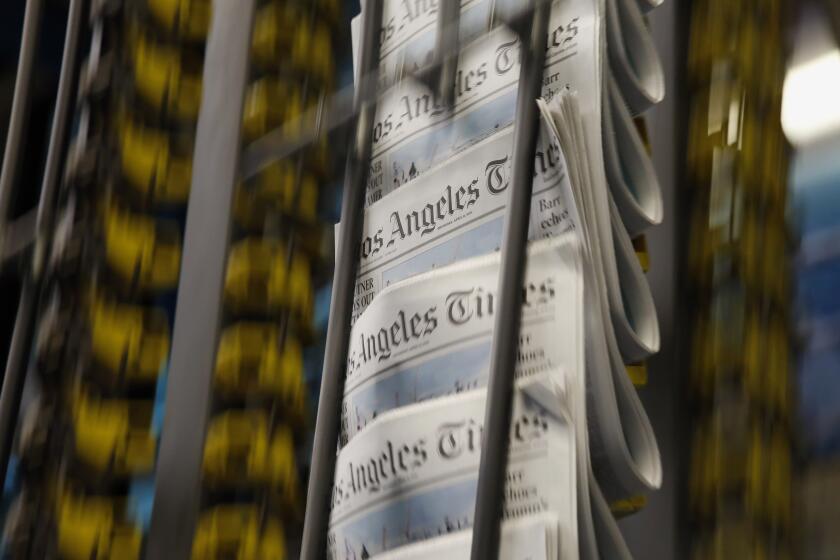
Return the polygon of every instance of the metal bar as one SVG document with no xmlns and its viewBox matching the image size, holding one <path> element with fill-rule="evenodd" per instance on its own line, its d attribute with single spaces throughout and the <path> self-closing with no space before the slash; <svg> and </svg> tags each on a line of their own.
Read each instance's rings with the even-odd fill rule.
<svg viewBox="0 0 840 560">
<path fill-rule="evenodd" d="M 440 63 L 440 74 L 437 92 L 447 107 L 453 107 L 455 99 L 455 85 L 459 51 L 459 37 L 461 0 L 442 0 L 439 6 L 435 53 L 435 60 Z"/>
<path fill-rule="evenodd" d="M 544 68 L 550 4 L 544 0 L 531 0 L 535 3 L 529 34 L 520 34 L 522 61 L 517 100 L 513 153 L 511 192 L 503 237 L 498 294 L 499 298 L 494 330 L 484 423 L 485 440 L 482 450 L 477 489 L 471 555 L 472 560 L 497 560 L 499 553 L 499 527 L 501 518 L 509 441 L 515 363 L 521 316 L 521 288 L 523 284 L 526 260 L 527 238 L 533 183 L 534 163 L 539 122 L 536 100 L 541 94 L 542 77 Z"/>
<path fill-rule="evenodd" d="M 363 222 L 363 205 L 372 146 L 371 138 L 376 106 L 376 87 L 378 75 L 380 52 L 379 38 L 383 12 L 383 0 L 368 0 L 364 13 L 360 75 L 373 78 L 360 82 L 355 101 L 355 112 L 358 116 L 355 138 L 347 159 L 341 217 L 342 229 L 337 253 L 339 257 L 335 270 L 320 396 L 316 424 L 304 527 L 301 560 L 322 560 L 327 557 L 327 535 L 329 527 L 331 492 L 335 471 L 336 451 L 340 422 L 340 414 L 345 382 L 354 288 L 357 272 L 358 258 Z"/>
<path fill-rule="evenodd" d="M 12 202 L 21 156 L 21 147 L 24 137 L 25 126 L 28 116 L 34 61 L 37 45 L 41 16 L 42 0 L 28 0 L 25 11 L 14 93 L 0 179 L 0 242 L 4 235 L 7 220 L 9 216 L 9 208 Z"/>
<path fill-rule="evenodd" d="M 80 70 L 79 43 L 82 26 L 85 0 L 71 0 L 69 5 L 62 62 L 48 149 L 37 212 L 36 231 L 36 245 L 32 263 L 32 270 L 35 277 L 39 277 L 42 271 L 52 231 L 56 199 L 61 171 L 64 167 L 70 132 L 68 124 L 75 101 Z"/>
<path fill-rule="evenodd" d="M 52 201 L 45 199 L 45 193 L 52 194 L 65 151 L 68 109 L 73 94 L 79 31 L 81 26 L 83 0 L 70 0 L 60 78 L 48 150 L 47 168 L 42 183 L 39 209 L 31 211 L 10 224 L 6 223 L 10 191 L 14 181 L 20 144 L 27 100 L 19 100 L 18 95 L 29 96 L 29 84 L 22 84 L 21 80 L 30 81 L 37 21 L 40 9 L 39 2 L 28 2 L 25 16 L 24 33 L 12 114 L 12 123 L 18 118 L 17 124 L 10 124 L 2 175 L 3 194 L 7 197 L 0 204 L 4 204 L 2 217 L 4 230 L 2 236 L 3 262 L 10 257 L 18 254 L 37 241 L 39 225 L 46 225 L 53 215 L 42 207 Z M 15 434 L 34 330 L 36 308 L 42 284 L 41 276 L 25 273 L 0 396 L 0 481 L 4 481 Z M 16 144 L 10 150 L 9 142 Z M 21 67 L 29 65 L 29 71 Z M 18 126 L 17 132 L 11 129 Z"/>
<path fill-rule="evenodd" d="M 7 222 L 5 235 L 2 240 L 4 244 L 0 248 L 0 267 L 5 266 L 8 261 L 18 257 L 35 244 L 36 238 L 37 209 L 33 209 L 13 221 Z"/>
<path fill-rule="evenodd" d="M 201 105 L 197 126 L 191 191 L 187 213 L 163 426 L 157 463 L 155 496 L 146 554 L 147 559 L 189 558 L 200 507 L 203 451 L 210 406 L 218 333 L 222 315 L 222 296 L 231 226 L 231 212 L 241 140 L 241 125 L 256 0 L 214 0 L 212 21 L 206 47 Z"/>
<path fill-rule="evenodd" d="M 13 333 L 0 395 L 0 481 L 5 481 L 8 463 L 10 457 L 16 429 L 27 364 L 32 343 L 36 296 L 40 287 L 25 280 L 21 291 Z"/>
</svg>

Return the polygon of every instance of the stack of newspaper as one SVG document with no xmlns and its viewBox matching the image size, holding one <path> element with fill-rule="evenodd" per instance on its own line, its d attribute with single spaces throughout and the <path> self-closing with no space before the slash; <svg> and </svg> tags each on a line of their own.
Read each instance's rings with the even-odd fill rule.
<svg viewBox="0 0 840 560">
<path fill-rule="evenodd" d="M 436 34 L 437 1 L 386 0 L 381 36 L 381 93 L 373 133 L 373 149 L 362 240 L 329 536 L 330 558 L 468 558 L 475 494 L 500 258 L 498 254 L 510 184 L 515 106 L 519 73 L 519 38 L 497 23 L 499 16 L 523 8 L 522 0 L 463 0 L 455 104 L 451 109 L 421 84 L 404 78 L 431 58 Z M 540 112 L 544 123 L 536 155 L 521 333 L 518 343 L 515 397 L 501 548 L 502 559 L 631 558 L 607 504 L 659 487 L 662 476 L 659 451 L 648 419 L 624 367 L 659 351 L 659 331 L 651 292 L 629 240 L 663 218 L 659 185 L 631 117 L 663 98 L 663 75 L 641 13 L 658 0 L 555 0 L 552 6 Z M 354 21 L 354 45 L 362 33 Z"/>
</svg>

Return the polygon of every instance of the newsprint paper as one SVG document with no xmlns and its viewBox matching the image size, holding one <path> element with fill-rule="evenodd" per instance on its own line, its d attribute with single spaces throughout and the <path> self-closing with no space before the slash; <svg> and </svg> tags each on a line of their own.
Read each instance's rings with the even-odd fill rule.
<svg viewBox="0 0 840 560">
<path fill-rule="evenodd" d="M 544 514 L 506 522 L 502 525 L 499 556 L 500 560 L 552 560 L 559 557 L 559 544 L 557 530 L 559 521 L 554 515 Z M 415 544 L 399 548 L 394 551 L 377 556 L 377 560 L 427 560 L 431 558 L 442 560 L 466 560 L 470 558 L 472 531 L 467 530 Z"/>
<path fill-rule="evenodd" d="M 561 0 L 552 7 L 550 27 L 560 33 L 550 39 L 541 95 L 548 101 L 569 87 L 580 95 L 586 146 L 598 175 L 593 178 L 605 196 L 599 200 L 597 227 L 601 229 L 603 266 L 609 299 L 609 309 L 622 357 L 629 363 L 643 359 L 658 351 L 660 340 L 657 320 L 650 289 L 635 258 L 627 231 L 622 221 L 622 207 L 634 228 L 658 221 L 658 187 L 630 189 L 626 182 L 616 180 L 611 186 L 624 189 L 615 199 L 609 192 L 602 143 L 602 98 L 606 88 L 604 59 L 603 6 L 591 0 Z M 508 28 L 498 27 L 465 46 L 458 61 L 458 75 L 464 82 L 456 91 L 454 107 L 450 110 L 423 86 L 410 80 L 401 82 L 384 92 L 378 102 L 374 129 L 367 204 L 373 207 L 388 194 L 413 184 L 454 157 L 462 165 L 468 160 L 463 153 L 490 137 L 507 129 L 513 123 L 519 73 L 519 41 Z M 628 124 L 624 119 L 611 119 L 614 126 Z M 621 162 L 630 164 L 638 159 L 625 155 Z M 618 212 L 611 216 L 609 205 L 615 205 Z M 637 177 L 649 177 L 648 173 L 633 173 Z M 653 208 L 640 208 L 639 204 L 652 204 Z M 633 195 L 635 189 L 644 196 Z"/>
<path fill-rule="evenodd" d="M 485 390 L 477 390 L 402 408 L 378 418 L 341 450 L 337 459 L 327 556 L 332 559 L 351 560 L 366 558 L 407 544 L 453 533 L 472 527 L 485 408 Z M 577 558 L 576 465 L 574 433 L 568 421 L 550 413 L 517 390 L 514 398 L 503 519 L 519 519 L 548 512 L 557 516 L 561 553 L 553 558 Z"/>
<path fill-rule="evenodd" d="M 495 313 L 499 263 L 498 254 L 467 261 L 403 281 L 383 290 L 355 323 L 351 335 L 342 416 L 342 442 L 347 442 L 381 414 L 402 406 L 484 387 L 487 380 Z M 556 406 L 567 406 L 566 396 L 572 383 L 581 385 L 585 368 L 583 330 L 583 282 L 578 243 L 574 236 L 563 236 L 557 240 L 532 246 L 522 293 L 522 323 L 517 354 L 516 379 L 529 381 L 527 391 L 547 408 L 561 414 Z"/>
<path fill-rule="evenodd" d="M 606 73 L 613 88 L 604 87 L 603 136 L 609 186 L 628 232 L 634 236 L 662 220 L 661 191 L 650 160 L 630 115 L 629 104 L 638 113 L 639 103 L 630 103 L 641 95 L 650 103 L 658 102 L 664 92 L 663 72 L 649 32 L 633 0 L 619 0 L 606 4 L 606 31 L 610 63 Z M 483 47 L 475 46 L 466 50 L 456 73 L 455 96 L 458 101 L 454 114 L 465 115 L 463 131 L 479 139 L 496 127 L 512 122 L 514 105 L 509 91 L 495 100 L 494 94 L 512 88 L 519 69 L 516 38 L 501 32 L 499 41 L 485 39 Z M 379 73 L 381 90 L 392 86 L 434 60 L 438 0 L 386 0 L 380 37 L 382 41 Z M 553 5 L 547 40 L 548 47 L 543 96 L 549 100 L 560 87 L 567 85 L 588 95 L 597 93 L 594 84 L 581 84 L 588 77 L 582 72 L 569 71 L 570 66 L 586 67 L 593 55 L 593 9 L 597 9 L 597 0 L 564 0 Z M 447 113 L 438 100 L 409 80 L 408 85 L 386 99 L 398 98 L 403 110 L 388 109 L 374 132 L 378 141 L 397 133 L 406 119 L 408 105 L 431 108 L 426 115 L 415 110 L 412 118 L 422 130 Z M 462 0 L 459 36 L 462 45 L 467 45 L 498 26 L 501 16 L 510 16 L 528 5 L 520 0 Z M 387 149 L 374 163 L 374 170 L 384 168 L 384 174 L 374 176 L 368 202 L 375 201 L 423 170 L 426 160 L 406 162 L 398 153 L 419 152 L 417 148 L 397 149 L 389 168 Z M 465 137 L 450 143 L 440 143 L 443 131 L 432 131 L 431 160 L 447 156 L 447 149 L 465 147 L 469 140 Z M 353 19 L 354 62 L 357 58 L 361 20 L 361 16 Z M 479 47 L 486 51 L 481 61 L 471 56 Z M 620 118 L 613 113 L 627 113 L 628 119 Z M 487 53 L 495 53 L 495 59 L 487 59 Z"/>
<path fill-rule="evenodd" d="M 500 254 L 481 256 L 408 279 L 383 290 L 353 327 L 342 421 L 342 443 L 373 426 L 393 410 L 446 395 L 457 394 L 483 387 L 489 370 L 488 357 Z M 620 560 L 630 557 L 591 470 L 587 428 L 586 393 L 593 395 L 602 390 L 600 378 L 610 379 L 610 371 L 587 373 L 594 378 L 595 389 L 585 390 L 585 343 L 583 339 L 583 277 L 579 241 L 575 235 L 569 234 L 531 244 L 523 292 L 523 324 L 519 344 L 516 375 L 518 387 L 555 416 L 568 418 L 574 430 L 577 463 L 578 537 L 581 558 L 585 560 L 604 558 Z"/>
</svg>

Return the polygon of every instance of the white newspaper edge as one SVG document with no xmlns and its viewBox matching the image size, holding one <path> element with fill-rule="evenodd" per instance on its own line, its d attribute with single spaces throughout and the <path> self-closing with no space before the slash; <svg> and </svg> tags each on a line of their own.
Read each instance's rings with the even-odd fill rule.
<svg viewBox="0 0 840 560">
<path fill-rule="evenodd" d="M 658 449 L 649 421 L 621 362 L 612 331 L 602 327 L 609 322 L 603 281 L 598 282 L 600 261 L 597 255 L 599 246 L 590 239 L 590 234 L 598 234 L 587 225 L 592 220 L 582 216 L 582 227 L 578 229 L 585 235 L 588 250 L 594 253 L 591 259 L 584 259 L 586 284 L 590 288 L 585 291 L 588 313 L 586 322 L 587 374 L 587 417 L 590 422 L 589 435 L 597 435 L 593 462 L 601 476 L 602 482 L 610 482 L 607 486 L 611 498 L 616 499 L 657 487 L 661 484 L 661 466 Z M 544 121 L 550 134 L 559 136 L 562 145 L 569 145 L 555 125 L 553 111 L 566 111 L 564 100 L 574 101 L 576 94 L 568 93 L 554 98 L 551 111 L 544 102 L 540 102 L 540 110 L 549 117 Z M 579 165 L 571 158 L 569 166 L 573 186 L 576 177 L 585 184 L 586 178 L 585 164 Z M 585 197 L 589 194 L 587 189 L 575 186 L 575 194 Z M 575 129 L 571 125 L 566 132 Z"/>
<path fill-rule="evenodd" d="M 620 212 L 623 223 L 632 239 L 654 225 L 660 224 L 663 218 L 663 201 L 658 179 L 651 160 L 612 76 L 610 76 L 605 93 L 604 129 L 603 133 L 606 170 L 611 192 Z"/>
<path fill-rule="evenodd" d="M 608 34 L 607 38 L 610 64 L 624 97 L 633 113 L 638 115 L 664 99 L 665 91 L 664 70 L 649 31 L 644 21 L 642 13 L 636 0 L 607 0 L 606 14 Z"/>
</svg>

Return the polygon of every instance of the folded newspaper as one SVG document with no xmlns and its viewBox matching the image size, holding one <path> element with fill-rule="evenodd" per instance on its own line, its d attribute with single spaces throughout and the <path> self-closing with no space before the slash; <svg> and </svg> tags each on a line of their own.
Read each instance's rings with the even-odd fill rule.
<svg viewBox="0 0 840 560">
<path fill-rule="evenodd" d="M 368 200 L 372 203 L 450 154 L 512 121 L 518 68 L 518 40 L 509 33 L 499 33 L 496 41 L 484 39 L 483 56 L 473 55 L 483 47 L 474 46 L 464 51 L 457 74 L 455 115 L 466 112 L 462 125 L 453 127 L 454 138 L 445 141 L 446 131 L 433 131 L 425 152 L 419 138 L 413 138 L 404 149 L 388 147 L 390 141 L 406 137 L 405 127 L 412 121 L 421 128 L 447 118 L 448 112 L 436 98 L 418 84 L 408 81 L 391 97 L 402 103 L 390 103 L 387 111 L 381 111 L 374 133 L 386 150 L 374 160 Z M 604 112 L 603 132 L 609 175 L 609 185 L 629 232 L 634 235 L 661 221 L 661 193 L 648 156 L 627 107 L 638 113 L 638 105 L 625 102 L 624 89 L 657 101 L 662 95 L 662 69 L 636 5 L 623 6 L 610 14 L 630 13 L 629 22 L 640 25 L 616 35 L 616 47 L 608 40 L 611 58 L 623 71 L 609 71 L 615 91 L 604 100 L 613 110 Z M 382 87 L 391 86 L 431 61 L 435 48 L 437 2 L 416 3 L 388 0 L 384 4 L 380 74 Z M 556 3 L 552 9 L 543 95 L 548 99 L 563 85 L 579 90 L 595 86 L 581 83 L 584 73 L 567 71 L 570 65 L 589 65 L 589 58 L 598 55 L 597 42 L 589 42 L 594 19 L 589 14 L 604 14 L 594 0 L 577 0 L 563 5 Z M 497 27 L 501 16 L 519 12 L 528 5 L 520 0 L 463 0 L 459 37 L 464 46 Z M 354 54 L 359 41 L 361 18 L 353 19 Z M 622 76 L 629 76 L 630 84 L 618 89 Z M 612 117 L 611 112 L 624 111 L 628 118 Z M 417 153 L 425 153 L 425 158 L 415 159 Z M 618 0 L 622 5 L 636 0 Z M 404 151 L 413 158 L 399 157 Z M 398 151 L 392 159 L 387 151 Z M 612 56 L 617 49 L 623 55 Z"/>
<path fill-rule="evenodd" d="M 573 194 L 569 204 L 578 206 L 580 226 L 577 230 L 582 237 L 586 251 L 583 260 L 585 291 L 585 329 L 587 372 L 587 416 L 590 450 L 595 473 L 607 497 L 611 501 L 660 487 L 662 474 L 658 448 L 649 420 L 624 368 L 614 332 L 604 327 L 609 320 L 608 292 L 600 253 L 604 244 L 600 228 L 593 226 L 603 212 L 603 188 L 597 188 L 591 180 L 597 174 L 583 147 L 584 135 L 581 116 L 577 108 L 577 95 L 565 91 L 549 104 L 539 102 L 546 134 L 557 141 L 571 155 L 567 161 Z"/>
<path fill-rule="evenodd" d="M 485 391 L 479 390 L 401 408 L 378 418 L 339 452 L 333 489 L 328 549 L 328 558 L 348 560 L 368 557 L 408 544 L 467 529 L 472 525 L 485 409 Z M 547 512 L 556 516 L 560 553 L 552 557 L 557 559 L 576 558 L 578 549 L 575 438 L 569 422 L 548 412 L 535 402 L 516 391 L 512 416 L 503 519 L 516 519 Z"/>
<path fill-rule="evenodd" d="M 614 76 L 622 94 L 632 112 L 636 114 L 641 113 L 664 98 L 664 73 L 652 38 L 644 20 L 643 14 L 636 0 L 606 0 L 606 13 L 607 41 L 610 69 Z"/>
<path fill-rule="evenodd" d="M 455 106 L 450 112 L 424 87 L 410 81 L 401 82 L 384 93 L 379 102 L 374 130 L 368 203 L 373 204 L 384 195 L 429 173 L 434 167 L 439 173 L 438 182 L 450 172 L 440 172 L 439 164 L 455 157 L 462 157 L 461 163 L 472 161 L 462 154 L 489 137 L 505 131 L 513 121 L 519 71 L 518 38 L 507 28 L 497 28 L 464 48 L 459 61 L 459 74 L 466 85 L 457 91 Z M 588 151 L 595 160 L 596 183 L 606 189 L 601 123 L 603 20 L 600 4 L 591 0 L 564 0 L 556 3 L 551 12 L 551 27 L 566 29 L 568 40 L 552 38 L 547 56 L 543 93 L 547 100 L 569 87 L 588 102 L 581 107 Z M 611 317 L 621 352 L 627 362 L 639 361 L 659 350 L 659 331 L 652 298 L 619 213 L 611 216 L 610 205 L 613 198 L 607 190 L 595 227 L 602 228 L 604 271 L 606 275 Z M 647 192 L 643 186 L 615 198 L 630 216 L 638 213 L 638 204 L 644 204 L 641 220 L 659 221 L 659 196 L 637 196 L 634 192 Z M 359 285 L 358 299 L 372 298 L 375 292 Z M 393 52 L 399 52 L 401 33 L 395 33 Z M 511 161 L 497 161 L 500 174 Z M 623 157 L 620 162 L 631 164 L 639 158 Z M 473 9 L 480 9 L 481 1 L 468 4 Z M 631 177 L 650 177 L 645 173 L 630 173 Z M 386 3 L 386 10 L 397 7 L 392 0 Z M 626 182 L 616 181 L 615 185 L 627 189 Z M 632 127 L 632 121 L 619 119 L 623 123 Z M 537 166 L 546 165 L 545 157 Z M 508 151 L 512 141 L 508 134 Z"/>
<path fill-rule="evenodd" d="M 664 98 L 664 75 L 658 55 L 644 20 L 644 13 L 661 4 L 662 0 L 604 0 L 605 4 L 600 13 L 606 13 L 610 64 L 634 113 L 640 112 Z M 387 87 L 431 61 L 434 49 L 438 8 L 438 1 L 407 2 L 403 0 L 386 0 L 382 19 L 380 88 Z M 459 24 L 459 39 L 463 44 L 471 41 L 498 24 L 504 17 L 511 18 L 529 5 L 521 0 L 461 0 L 461 18 Z M 549 47 L 572 41 L 577 33 L 577 18 L 571 18 L 566 25 L 549 27 Z M 354 53 L 358 47 L 361 30 L 361 16 L 352 19 L 351 25 Z"/>
<path fill-rule="evenodd" d="M 495 317 L 499 258 L 496 254 L 450 266 L 397 283 L 382 291 L 354 324 L 351 334 L 342 415 L 342 443 L 349 441 L 369 423 L 391 409 L 485 386 L 489 370 L 490 348 Z M 530 396 L 558 415 L 564 415 L 570 383 L 583 384 L 584 360 L 583 322 L 583 281 L 577 240 L 573 235 L 564 237 L 532 247 L 522 294 L 522 320 L 515 375 Z"/>
<path fill-rule="evenodd" d="M 525 548 L 504 545 L 531 530 L 536 557 L 631 558 L 606 503 L 658 487 L 662 477 L 656 438 L 622 363 L 641 359 L 658 350 L 659 332 L 650 292 L 629 239 L 661 220 L 662 204 L 658 182 L 631 116 L 661 99 L 661 69 L 639 10 L 655 6 L 660 0 L 557 0 L 552 7 L 541 111 L 546 125 L 537 153 L 529 239 L 555 238 L 556 250 L 573 231 L 585 255 L 572 275 L 554 274 L 560 285 L 583 284 L 583 320 L 563 316 L 555 297 L 540 311 L 524 308 L 517 367 L 518 404 L 525 401 L 573 433 L 571 467 L 576 509 L 549 522 L 526 519 L 504 530 L 501 549 L 517 554 Z M 519 70 L 519 40 L 507 29 L 496 26 L 495 16 L 520 10 L 524 3 L 513 0 L 463 0 L 460 35 L 464 49 L 458 60 L 454 109 L 450 110 L 420 84 L 398 80 L 432 59 L 437 3 L 385 1 L 382 36 L 380 85 L 386 87 L 377 108 L 360 267 L 353 312 L 354 325 L 343 414 L 341 459 L 392 429 L 401 436 L 421 418 L 409 420 L 413 408 L 424 409 L 427 423 L 440 419 L 434 405 L 465 397 L 486 383 L 492 324 L 490 309 L 498 271 L 489 266 L 497 256 L 446 266 L 462 259 L 499 249 L 511 164 L 512 128 Z M 336 558 L 364 557 L 397 547 L 392 557 L 463 556 L 469 533 L 436 537 L 470 526 L 476 473 L 471 476 L 472 498 L 452 506 L 416 477 L 407 492 L 401 482 L 390 487 L 395 493 L 379 494 L 372 510 L 348 498 L 334 506 L 331 545 Z M 585 361 L 570 342 L 557 334 L 566 331 L 585 339 Z M 424 519 L 418 532 L 392 530 L 404 519 Z M 456 327 L 443 312 L 467 310 L 472 318 Z M 561 535 L 574 517 L 574 547 Z M 529 271 L 544 248 L 539 242 L 530 252 Z M 450 297 L 461 285 L 468 295 Z M 509 467 L 517 462 L 512 450 Z"/>
<path fill-rule="evenodd" d="M 383 291 L 353 326 L 343 416 L 345 449 L 354 446 L 357 439 L 374 438 L 380 427 L 397 410 L 446 395 L 461 394 L 484 386 L 489 368 L 488 360 L 499 260 L 499 253 L 472 259 L 400 282 Z M 593 478 L 588 445 L 583 328 L 584 314 L 583 281 L 580 245 L 575 235 L 567 234 L 554 239 L 536 242 L 530 248 L 523 294 L 523 324 L 519 342 L 516 377 L 523 394 L 553 417 L 567 419 L 574 432 L 579 555 L 571 554 L 576 558 L 630 558 L 597 483 Z"/>
</svg>

